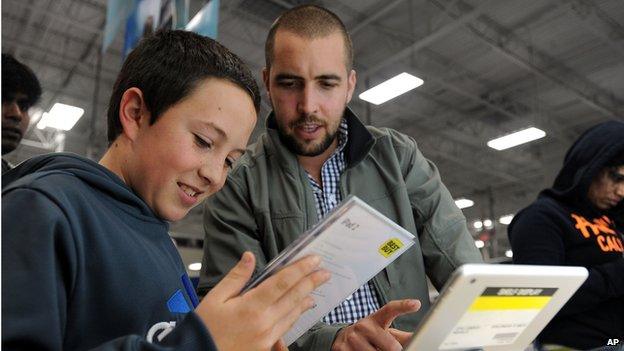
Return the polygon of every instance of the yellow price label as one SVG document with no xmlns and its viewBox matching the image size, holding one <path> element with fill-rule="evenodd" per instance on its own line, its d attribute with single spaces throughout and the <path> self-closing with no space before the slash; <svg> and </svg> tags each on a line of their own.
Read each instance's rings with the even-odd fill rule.
<svg viewBox="0 0 624 351">
<path fill-rule="evenodd" d="M 383 243 L 378 250 L 381 255 L 387 258 L 404 246 L 404 244 L 397 238 L 391 238 L 391 239 Z"/>
</svg>

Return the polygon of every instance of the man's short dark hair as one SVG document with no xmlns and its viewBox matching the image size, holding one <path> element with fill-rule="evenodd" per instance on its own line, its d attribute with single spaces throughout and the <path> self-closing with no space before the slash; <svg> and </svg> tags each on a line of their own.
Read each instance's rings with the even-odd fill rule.
<svg viewBox="0 0 624 351">
<path fill-rule="evenodd" d="M 108 140 L 110 145 L 121 134 L 122 130 L 119 114 L 121 99 L 126 90 L 135 87 L 143 92 L 145 103 L 151 115 L 150 124 L 154 124 L 167 109 L 189 95 L 200 82 L 211 77 L 229 80 L 244 89 L 250 96 L 258 113 L 260 106 L 260 94 L 257 84 L 250 71 L 240 58 L 216 41 L 192 32 L 175 30 L 173 31 L 160 31 L 141 40 L 138 45 L 126 58 L 113 89 L 108 108 Z"/>
<path fill-rule="evenodd" d="M 27 107 L 30 107 L 34 105 L 38 102 L 42 92 L 40 84 L 33 71 L 28 67 L 17 60 L 11 55 L 3 53 L 2 55 L 2 102 L 8 101 L 14 98 L 15 94 L 21 93 L 27 96 Z"/>
<path fill-rule="evenodd" d="M 273 60 L 273 53 L 275 42 L 275 37 L 278 30 L 288 31 L 304 38 L 311 39 L 322 38 L 337 32 L 341 34 L 344 40 L 345 54 L 345 64 L 348 72 L 353 67 L 353 51 L 352 42 L 344 24 L 338 16 L 332 12 L 324 8 L 314 5 L 301 5 L 288 10 L 278 17 L 271 27 L 265 43 L 265 52 L 266 68 L 269 69 Z"/>
</svg>

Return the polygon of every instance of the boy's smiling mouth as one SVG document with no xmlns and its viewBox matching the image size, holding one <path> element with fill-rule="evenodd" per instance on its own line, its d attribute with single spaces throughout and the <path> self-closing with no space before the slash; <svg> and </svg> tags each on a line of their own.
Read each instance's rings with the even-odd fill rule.
<svg viewBox="0 0 624 351">
<path fill-rule="evenodd" d="M 184 193 L 191 197 L 195 198 L 204 192 L 198 190 L 198 189 L 188 185 L 178 182 L 177 184 Z"/>
</svg>

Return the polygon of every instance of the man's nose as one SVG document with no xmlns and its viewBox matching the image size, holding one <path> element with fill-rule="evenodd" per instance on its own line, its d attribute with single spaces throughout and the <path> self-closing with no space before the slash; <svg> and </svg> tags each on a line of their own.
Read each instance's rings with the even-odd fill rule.
<svg viewBox="0 0 624 351">
<path fill-rule="evenodd" d="M 620 200 L 624 199 L 624 184 L 623 182 L 619 182 L 621 183 L 616 184 L 615 192 L 618 197 L 620 197 Z"/>
<path fill-rule="evenodd" d="M 18 122 L 22 120 L 23 111 L 21 110 L 17 101 L 13 100 L 14 101 L 4 102 L 2 105 L 2 113 L 4 118 L 14 119 Z"/>
<path fill-rule="evenodd" d="M 308 85 L 302 89 L 300 97 L 298 104 L 298 112 L 304 114 L 314 114 L 318 112 L 318 101 L 317 94 L 312 86 Z"/>
</svg>

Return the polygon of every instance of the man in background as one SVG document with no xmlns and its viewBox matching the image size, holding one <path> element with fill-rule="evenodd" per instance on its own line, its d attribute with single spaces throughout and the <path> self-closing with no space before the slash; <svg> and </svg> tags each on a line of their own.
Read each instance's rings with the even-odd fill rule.
<svg viewBox="0 0 624 351">
<path fill-rule="evenodd" d="M 2 54 L 2 156 L 3 156 L 15 150 L 21 141 L 29 125 L 30 120 L 29 109 L 38 102 L 41 95 L 41 87 L 37 78 L 31 69 L 18 61 L 9 54 Z M 2 174 L 13 167 L 3 158 L 2 158 Z"/>
<path fill-rule="evenodd" d="M 513 263 L 521 264 L 582 266 L 588 269 L 589 277 L 570 300 L 540 334 L 537 339 L 540 343 L 566 346 L 584 350 L 607 346 L 610 339 L 624 340 L 624 248 L 623 244 L 624 174 L 624 122 L 610 121 L 596 126 L 585 132 L 572 146 L 566 154 L 563 165 L 552 187 L 542 191 L 534 202 L 515 216 L 508 229 L 508 233 L 513 252 Z"/>
</svg>

